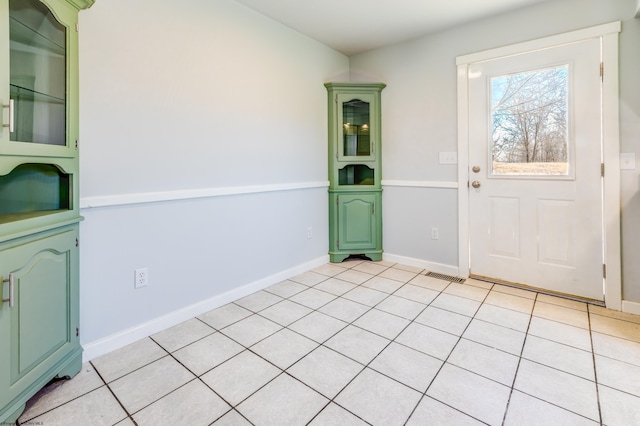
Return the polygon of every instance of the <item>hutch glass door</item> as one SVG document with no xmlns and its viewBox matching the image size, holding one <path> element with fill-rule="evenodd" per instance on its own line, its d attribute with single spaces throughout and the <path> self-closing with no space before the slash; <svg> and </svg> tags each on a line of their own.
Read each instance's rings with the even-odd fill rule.
<svg viewBox="0 0 640 426">
<path fill-rule="evenodd" d="M 48 8 L 37 0 L 9 0 L 10 66 L 10 104 L 9 109 L 10 141 L 62 146 L 66 146 L 66 65 L 67 61 L 66 42 L 66 27 L 59 23 Z"/>
<path fill-rule="evenodd" d="M 372 116 L 371 111 L 373 100 L 373 96 L 367 94 L 353 95 L 338 94 L 338 119 L 341 125 L 339 128 L 342 133 L 338 138 L 338 142 L 340 146 L 338 150 L 339 160 L 344 161 L 365 161 L 374 159 L 374 144 L 372 144 Z"/>
</svg>

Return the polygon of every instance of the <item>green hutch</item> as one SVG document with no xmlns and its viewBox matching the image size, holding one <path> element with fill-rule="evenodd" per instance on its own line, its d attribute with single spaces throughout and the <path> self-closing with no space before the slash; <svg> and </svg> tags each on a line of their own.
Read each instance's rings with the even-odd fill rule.
<svg viewBox="0 0 640 426">
<path fill-rule="evenodd" d="M 381 174 L 381 93 L 386 85 L 382 83 L 338 83 L 332 82 L 325 84 L 328 94 L 328 113 L 329 139 L 328 143 L 329 189 L 329 253 L 331 262 L 340 262 L 352 255 L 362 256 L 375 261 L 382 260 L 382 212 L 381 201 L 382 197 Z"/>
<path fill-rule="evenodd" d="M 2 106 L 0 120 L 0 271 L 2 301 L 0 309 L 0 424 L 12 423 L 21 415 L 27 400 L 55 377 L 71 377 L 81 370 L 82 351 L 79 341 L 79 229 L 78 98 L 78 11 L 91 5 L 95 0 L 0 0 L 0 102 Z"/>
</svg>

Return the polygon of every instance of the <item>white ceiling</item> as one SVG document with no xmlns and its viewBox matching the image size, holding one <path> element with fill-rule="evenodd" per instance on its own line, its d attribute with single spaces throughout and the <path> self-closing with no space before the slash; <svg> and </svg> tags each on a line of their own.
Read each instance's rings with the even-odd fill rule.
<svg viewBox="0 0 640 426">
<path fill-rule="evenodd" d="M 324 44 L 347 55 L 351 55 L 424 35 L 486 17 L 525 7 L 548 0 L 235 0 L 242 4 Z"/>
</svg>

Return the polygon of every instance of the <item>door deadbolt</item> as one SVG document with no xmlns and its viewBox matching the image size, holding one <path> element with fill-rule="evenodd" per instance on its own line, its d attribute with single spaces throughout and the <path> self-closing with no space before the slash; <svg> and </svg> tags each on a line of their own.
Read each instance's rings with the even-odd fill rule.
<svg viewBox="0 0 640 426">
<path fill-rule="evenodd" d="M 477 166 L 473 166 L 472 171 L 475 173 L 479 173 L 481 169 L 480 168 L 480 167 L 476 165 Z"/>
</svg>

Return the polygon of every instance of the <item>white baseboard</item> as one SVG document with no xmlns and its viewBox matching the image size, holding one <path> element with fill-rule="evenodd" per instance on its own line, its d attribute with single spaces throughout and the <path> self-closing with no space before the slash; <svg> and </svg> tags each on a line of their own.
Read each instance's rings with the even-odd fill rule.
<svg viewBox="0 0 640 426">
<path fill-rule="evenodd" d="M 173 326 L 255 292 L 329 262 L 329 256 L 326 255 L 245 285 L 215 296 L 211 298 L 166 314 L 162 316 L 92 342 L 83 343 L 83 362 L 86 362 Z"/>
<path fill-rule="evenodd" d="M 427 261 L 419 259 L 386 253 L 383 253 L 383 259 L 387 261 L 393 262 L 425 269 L 430 271 L 449 275 L 458 276 L 459 273 L 459 269 L 457 265 L 450 265 Z"/>
<path fill-rule="evenodd" d="M 640 302 L 636 302 L 623 300 L 622 303 L 622 311 L 626 313 L 632 313 L 630 314 L 640 315 Z"/>
</svg>

